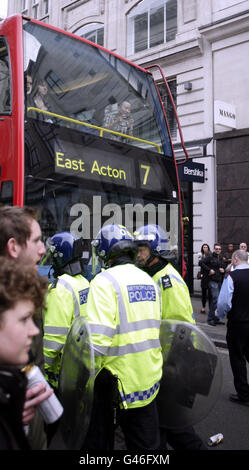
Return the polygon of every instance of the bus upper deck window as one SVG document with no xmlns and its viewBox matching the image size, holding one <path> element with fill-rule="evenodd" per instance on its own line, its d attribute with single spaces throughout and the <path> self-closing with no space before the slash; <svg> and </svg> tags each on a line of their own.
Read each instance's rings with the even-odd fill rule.
<svg viewBox="0 0 249 470">
<path fill-rule="evenodd" d="M 0 37 L 0 114 L 9 114 L 11 110 L 10 107 L 10 76 L 9 57 L 7 43 L 4 37 Z"/>
</svg>

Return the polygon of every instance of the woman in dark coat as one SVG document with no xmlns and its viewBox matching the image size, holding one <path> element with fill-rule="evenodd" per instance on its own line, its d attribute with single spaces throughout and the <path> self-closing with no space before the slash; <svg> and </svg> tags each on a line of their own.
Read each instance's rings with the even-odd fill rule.
<svg viewBox="0 0 249 470">
<path fill-rule="evenodd" d="M 199 265 L 201 269 L 200 270 L 201 285 L 202 299 L 202 304 L 201 313 L 205 313 L 205 308 L 207 300 L 209 304 L 210 302 L 210 297 L 209 288 L 208 286 L 210 278 L 208 272 L 203 269 L 201 265 L 203 260 L 205 260 L 206 256 L 212 253 L 208 244 L 204 243 L 201 247 L 201 251 L 199 255 Z"/>
</svg>

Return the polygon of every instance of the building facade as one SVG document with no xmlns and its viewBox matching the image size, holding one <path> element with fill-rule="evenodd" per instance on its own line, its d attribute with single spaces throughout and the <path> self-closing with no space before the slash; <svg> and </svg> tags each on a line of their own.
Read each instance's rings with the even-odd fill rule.
<svg viewBox="0 0 249 470">
<path fill-rule="evenodd" d="M 178 114 L 186 147 L 191 160 L 205 165 L 205 174 L 204 183 L 181 181 L 184 207 L 184 227 L 186 251 L 188 255 L 188 280 L 191 291 L 200 291 L 200 282 L 196 278 L 198 267 L 198 256 L 202 243 L 208 243 L 212 249 L 214 242 L 219 241 L 225 250 L 228 243 L 234 243 L 236 248 L 241 241 L 249 242 L 249 210 L 246 203 L 249 193 L 249 115 L 247 111 L 247 101 L 249 97 L 249 69 L 246 59 L 249 55 L 249 0 L 57 0 L 10 0 L 7 14 L 20 13 L 43 21 L 89 39 L 141 66 L 159 64 L 170 84 L 176 100 Z M 171 126 L 176 155 L 179 160 L 184 157 L 176 124 L 173 119 Z M 154 74 L 160 85 L 161 79 L 159 72 L 156 68 Z"/>
</svg>

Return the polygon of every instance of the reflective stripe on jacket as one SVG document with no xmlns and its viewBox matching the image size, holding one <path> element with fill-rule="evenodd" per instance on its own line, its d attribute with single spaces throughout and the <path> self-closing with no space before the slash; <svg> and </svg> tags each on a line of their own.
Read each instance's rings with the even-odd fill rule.
<svg viewBox="0 0 249 470">
<path fill-rule="evenodd" d="M 46 306 L 43 317 L 44 338 L 43 339 L 43 349 L 45 365 L 45 370 L 47 379 L 54 387 L 58 386 L 58 378 L 61 356 L 68 332 L 75 318 L 79 316 L 86 316 L 86 310 L 87 300 L 89 289 L 89 283 L 82 275 L 72 276 L 64 274 L 56 279 L 49 287 L 46 302 Z"/>
<path fill-rule="evenodd" d="M 162 319 L 171 319 L 188 322 L 194 324 L 196 323 L 194 318 L 193 309 L 189 292 L 188 288 L 185 282 L 177 270 L 169 263 L 152 277 L 159 285 L 161 289 L 162 299 Z"/>
<path fill-rule="evenodd" d="M 158 287 L 149 275 L 131 264 L 126 264 L 110 268 L 97 275 L 91 282 L 87 306 L 87 314 L 95 355 L 95 364 L 97 369 L 106 368 L 114 375 L 118 375 L 118 384 L 123 406 L 130 408 L 141 407 L 150 403 L 157 394 L 162 371 L 162 363 L 161 348 L 159 338 L 160 321 L 161 317 L 160 294 Z"/>
</svg>

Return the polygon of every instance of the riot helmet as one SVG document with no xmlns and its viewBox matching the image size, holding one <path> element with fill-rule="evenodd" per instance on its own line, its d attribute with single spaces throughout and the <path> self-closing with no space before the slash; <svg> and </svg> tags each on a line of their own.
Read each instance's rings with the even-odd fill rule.
<svg viewBox="0 0 249 470">
<path fill-rule="evenodd" d="M 84 264 L 88 262 L 89 258 L 89 248 L 86 241 L 72 233 L 68 232 L 61 232 L 54 235 L 47 240 L 46 244 L 54 272 L 55 276 L 65 273 L 73 275 L 81 274 L 84 269 Z"/>
<path fill-rule="evenodd" d="M 126 227 L 118 224 L 110 224 L 108 225 L 104 225 L 98 233 L 96 237 L 92 242 L 93 252 L 101 259 L 105 266 L 112 264 L 113 259 L 124 255 L 128 255 L 132 261 L 135 261 L 137 253 L 137 248 L 134 242 L 134 238 L 129 232 Z"/>
<path fill-rule="evenodd" d="M 159 225 L 153 224 L 148 224 L 138 228 L 134 233 L 135 241 L 138 247 L 141 246 L 147 246 L 150 250 L 150 255 L 143 266 L 148 266 L 152 260 L 156 257 L 162 258 L 171 261 L 175 260 L 176 256 L 174 252 L 169 249 L 169 241 L 168 237 L 166 233 Z"/>
</svg>

